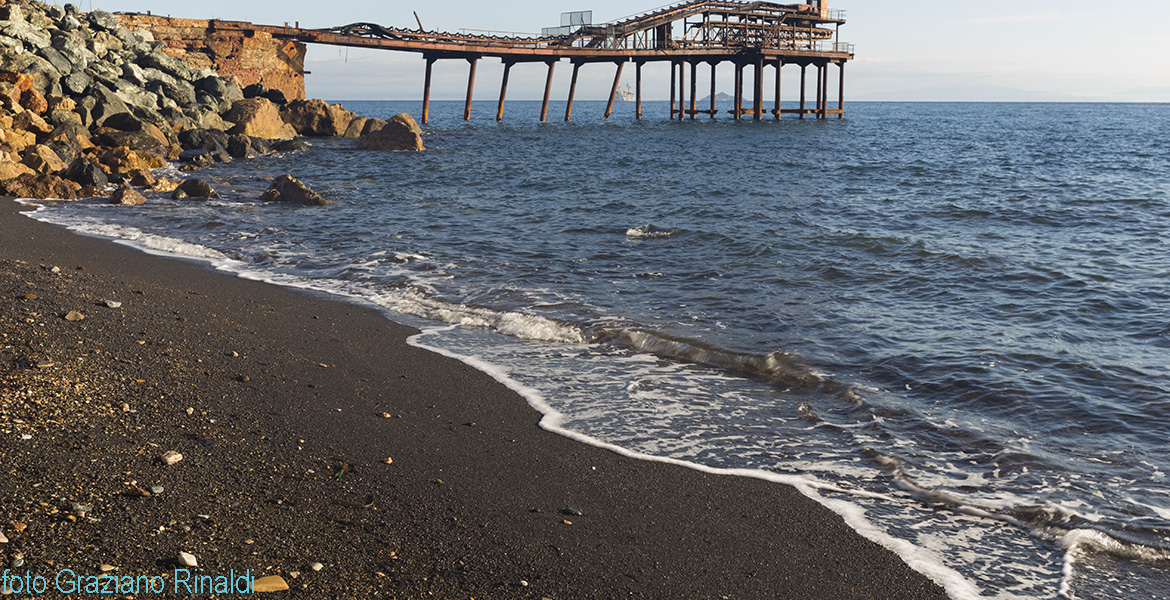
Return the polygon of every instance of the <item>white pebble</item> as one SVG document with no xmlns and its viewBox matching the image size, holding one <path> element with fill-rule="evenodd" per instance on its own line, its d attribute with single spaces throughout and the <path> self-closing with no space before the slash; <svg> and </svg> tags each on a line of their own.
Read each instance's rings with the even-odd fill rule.
<svg viewBox="0 0 1170 600">
<path fill-rule="evenodd" d="M 194 568 L 198 566 L 197 558 L 193 555 L 185 552 L 180 552 L 178 555 L 178 562 L 181 566 L 190 567 Z"/>
</svg>

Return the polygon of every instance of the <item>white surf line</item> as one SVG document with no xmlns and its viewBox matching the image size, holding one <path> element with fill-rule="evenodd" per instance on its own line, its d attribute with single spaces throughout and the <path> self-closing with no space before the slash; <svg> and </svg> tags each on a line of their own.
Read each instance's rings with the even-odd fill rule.
<svg viewBox="0 0 1170 600">
<path fill-rule="evenodd" d="M 712 474 L 748 477 L 792 486 L 803 494 L 841 516 L 848 525 L 862 536 L 894 552 L 911 568 L 940 585 L 953 600 L 977 600 L 984 598 L 974 583 L 955 570 L 943 564 L 935 553 L 904 540 L 891 536 L 866 519 L 864 509 L 843 500 L 825 498 L 818 492 L 825 491 L 884 501 L 895 501 L 891 496 L 858 490 L 848 490 L 817 480 L 810 476 L 791 476 L 756 469 L 734 468 L 717 468 L 673 458 L 650 455 L 630 450 L 563 427 L 564 415 L 550 406 L 539 391 L 512 378 L 504 369 L 481 359 L 425 344 L 421 339 L 456 329 L 457 324 L 425 329 L 407 340 L 408 344 L 460 361 L 485 373 L 526 399 L 531 406 L 543 415 L 539 423 L 543 429 L 570 439 L 639 460 L 671 464 Z"/>
</svg>

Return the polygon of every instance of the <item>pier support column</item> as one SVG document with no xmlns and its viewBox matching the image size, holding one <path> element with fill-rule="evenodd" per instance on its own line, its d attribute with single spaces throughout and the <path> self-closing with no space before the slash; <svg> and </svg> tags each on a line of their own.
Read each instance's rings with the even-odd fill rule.
<svg viewBox="0 0 1170 600">
<path fill-rule="evenodd" d="M 505 60 L 500 93 L 497 112 L 497 122 L 502 121 L 506 95 L 507 86 L 511 68 L 514 63 Z"/>
<path fill-rule="evenodd" d="M 642 68 L 644 63 L 639 61 L 635 63 L 636 69 L 635 98 L 635 105 L 636 119 L 641 121 L 642 117 Z"/>
<path fill-rule="evenodd" d="M 546 122 L 554 71 L 556 61 L 550 61 L 546 63 L 548 68 L 547 73 L 540 117 L 541 123 Z"/>
<path fill-rule="evenodd" d="M 755 66 L 754 99 L 754 114 L 753 119 L 757 121 L 762 120 L 763 106 L 763 66 L 764 60 L 762 56 L 757 59 Z"/>
<path fill-rule="evenodd" d="M 740 120 L 741 116 L 743 100 L 743 65 L 739 62 L 735 62 L 734 97 L 734 103 L 733 112 L 735 120 Z"/>
<path fill-rule="evenodd" d="M 822 82 L 820 115 L 820 119 L 827 119 L 828 93 L 829 66 L 826 62 L 821 68 L 823 73 Z"/>
<path fill-rule="evenodd" d="M 716 88 L 717 62 L 713 61 L 711 65 L 710 100 L 710 118 L 712 119 L 716 118 Z"/>
<path fill-rule="evenodd" d="M 425 57 L 426 63 L 424 85 L 424 89 L 422 113 L 422 123 L 426 125 L 429 121 L 429 108 L 432 73 L 432 68 L 434 63 L 437 59 L 429 57 Z"/>
<path fill-rule="evenodd" d="M 570 122 L 576 85 L 578 78 L 578 74 L 581 63 L 577 62 L 573 62 L 573 70 L 566 109 L 565 118 L 565 122 Z"/>
<path fill-rule="evenodd" d="M 617 67 L 615 76 L 604 115 L 603 119 L 608 119 L 612 112 L 616 95 L 618 92 L 620 81 L 624 66 L 624 61 L 616 63 Z"/>
<path fill-rule="evenodd" d="M 838 119 L 843 119 L 844 115 L 845 82 L 845 78 L 844 74 L 845 68 L 845 62 L 843 61 L 839 63 L 839 97 L 838 110 L 840 111 L 838 114 Z"/>
<path fill-rule="evenodd" d="M 679 85 L 679 81 L 675 72 L 676 63 L 674 61 L 670 61 L 670 120 L 674 120 L 674 96 L 679 89 L 676 85 Z"/>
<path fill-rule="evenodd" d="M 776 121 L 781 119 L 782 109 L 781 90 L 783 59 L 778 57 L 776 63 L 775 97 L 774 102 L 774 113 Z"/>
<path fill-rule="evenodd" d="M 806 107 L 806 77 L 807 65 L 801 65 L 800 92 L 799 118 L 803 120 L 807 116 L 805 115 Z"/>
<path fill-rule="evenodd" d="M 678 89 L 679 105 L 678 120 L 683 121 L 686 116 L 686 95 L 685 91 L 686 81 L 686 61 L 679 61 L 679 89 Z"/>
<path fill-rule="evenodd" d="M 821 104 L 822 100 L 823 80 L 824 71 L 822 65 L 816 65 L 817 78 L 816 81 L 816 94 L 814 112 L 817 119 L 823 118 L 823 115 L 821 111 L 822 106 Z"/>
<path fill-rule="evenodd" d="M 464 121 L 470 121 L 471 108 L 474 86 L 476 69 L 478 58 L 469 58 L 468 60 L 470 64 L 469 70 L 469 74 L 464 113 Z"/>
<path fill-rule="evenodd" d="M 698 101 L 698 62 L 690 62 L 690 120 L 695 120 L 695 110 L 699 107 L 694 104 Z"/>
</svg>

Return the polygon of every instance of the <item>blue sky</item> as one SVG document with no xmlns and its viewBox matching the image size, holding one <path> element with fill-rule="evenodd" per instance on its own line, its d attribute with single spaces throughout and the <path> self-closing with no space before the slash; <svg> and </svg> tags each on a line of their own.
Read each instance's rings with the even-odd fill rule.
<svg viewBox="0 0 1170 600">
<path fill-rule="evenodd" d="M 844 0 L 829 7 L 847 10 L 848 23 L 841 29 L 841 40 L 856 44 L 856 60 L 847 67 L 847 98 L 857 100 L 1046 101 L 1170 101 L 1170 1 L 1109 2 L 1081 0 Z M 139 0 L 81 0 L 80 8 L 145 12 L 195 18 L 224 18 L 272 24 L 298 21 L 304 27 L 326 27 L 362 21 L 415 28 L 415 10 L 426 29 L 455 32 L 464 29 L 530 32 L 557 25 L 563 11 L 592 10 L 595 24 L 654 8 L 663 0 L 575 0 L 484 2 L 477 0 L 359 0 L 340 2 L 288 0 L 204 0 L 199 3 Z M 308 95 L 331 99 L 413 99 L 421 96 L 423 60 L 416 54 L 310 45 L 306 66 Z M 436 99 L 462 99 L 466 82 L 466 61 L 440 61 L 435 67 L 433 95 Z M 519 65 L 513 69 L 509 87 L 509 99 L 539 99 L 544 85 L 543 65 Z M 609 64 L 583 67 L 578 98 L 599 100 L 607 94 L 613 73 Z M 477 73 L 476 99 L 494 99 L 502 69 L 498 60 L 482 60 Z M 644 77 L 648 97 L 668 95 L 668 67 L 648 64 Z M 554 95 L 566 93 L 570 70 L 566 61 L 558 67 Z M 720 91 L 730 91 L 730 65 L 720 74 Z M 633 83 L 632 68 L 624 82 Z"/>
</svg>

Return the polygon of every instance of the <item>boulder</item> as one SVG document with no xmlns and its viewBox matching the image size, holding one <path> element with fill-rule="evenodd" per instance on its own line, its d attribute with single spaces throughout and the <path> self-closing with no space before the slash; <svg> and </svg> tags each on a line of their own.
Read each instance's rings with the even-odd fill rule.
<svg viewBox="0 0 1170 600">
<path fill-rule="evenodd" d="M 248 99 L 260 97 L 265 97 L 269 90 L 264 84 L 257 82 L 245 87 L 242 91 L 244 98 Z"/>
<path fill-rule="evenodd" d="M 129 185 L 124 185 L 112 193 L 110 199 L 112 204 L 131 206 L 138 206 L 146 203 L 146 198 L 132 187 Z"/>
<path fill-rule="evenodd" d="M 179 161 L 197 168 L 207 167 L 216 161 L 208 151 L 200 148 L 183 151 L 179 156 Z"/>
<path fill-rule="evenodd" d="M 278 89 L 270 89 L 262 96 L 279 105 L 285 105 L 288 101 L 284 93 Z"/>
<path fill-rule="evenodd" d="M 386 122 L 380 119 L 355 116 L 350 123 L 342 137 L 356 139 L 362 136 L 385 127 Z"/>
<path fill-rule="evenodd" d="M 290 175 L 286 174 L 276 178 L 265 192 L 259 197 L 262 202 L 283 202 L 307 206 L 321 206 L 331 204 L 303 183 Z"/>
<path fill-rule="evenodd" d="M 22 175 L 31 175 L 35 172 L 27 166 L 17 160 L 13 154 L 0 150 L 0 181 L 4 181 L 15 178 Z"/>
<path fill-rule="evenodd" d="M 85 151 L 95 147 L 93 143 L 88 136 L 87 130 L 82 126 L 75 124 L 64 124 L 59 126 L 44 138 L 45 143 L 61 142 L 70 145 L 79 152 Z"/>
<path fill-rule="evenodd" d="M 269 147 L 271 151 L 286 153 L 308 151 L 310 147 L 304 141 L 297 139 L 279 141 Z"/>
<path fill-rule="evenodd" d="M 229 138 L 227 146 L 227 151 L 233 158 L 242 159 L 253 158 L 259 154 L 252 148 L 252 138 L 241 134 L 235 134 Z"/>
<path fill-rule="evenodd" d="M 267 139 L 290 139 L 296 137 L 296 130 L 282 119 L 280 113 L 275 104 L 265 98 L 248 98 L 234 102 L 229 112 L 225 115 L 226 119 L 237 124 L 229 132 L 235 134 L 240 134 Z"/>
<path fill-rule="evenodd" d="M 140 65 L 146 68 L 152 68 L 160 70 L 180 79 L 190 82 L 194 82 L 200 78 L 197 72 L 185 62 L 158 50 L 155 50 L 139 56 L 136 62 Z"/>
<path fill-rule="evenodd" d="M 184 181 L 175 188 L 172 194 L 172 199 L 192 199 L 205 200 L 215 198 L 220 198 L 220 195 L 212 189 L 208 183 L 201 179 L 189 179 Z"/>
<path fill-rule="evenodd" d="M 369 133 L 359 138 L 357 148 L 364 150 L 420 151 L 425 149 L 421 139 L 421 129 L 409 114 L 401 113 L 391 118 L 383 128 Z"/>
<path fill-rule="evenodd" d="M 149 133 L 142 131 L 136 131 L 130 132 L 108 129 L 96 138 L 101 145 L 123 147 L 140 152 L 144 152 L 161 156 L 167 153 L 169 145 L 161 141 Z"/>
<path fill-rule="evenodd" d="M 0 183 L 0 195 L 22 198 L 73 200 L 77 199 L 77 192 L 74 186 L 57 176 L 49 174 L 24 174 Z"/>
<path fill-rule="evenodd" d="M 102 10 L 94 10 L 88 14 L 87 20 L 92 27 L 102 30 L 110 31 L 120 26 L 116 17 L 110 13 Z"/>
<path fill-rule="evenodd" d="M 101 164 L 106 166 L 111 175 L 124 176 L 136 170 L 148 170 L 165 166 L 167 162 L 158 155 L 147 153 L 139 153 L 124 146 L 118 146 L 110 149 L 103 153 L 99 159 Z"/>
<path fill-rule="evenodd" d="M 65 142 L 58 140 L 45 141 L 44 145 L 50 149 L 66 164 L 70 163 L 81 155 L 80 151 L 73 146 Z"/>
<path fill-rule="evenodd" d="M 26 150 L 24 153 L 22 162 L 32 170 L 39 173 L 58 173 L 66 169 L 67 166 L 53 150 L 46 146 L 38 144 Z"/>
<path fill-rule="evenodd" d="M 129 113 L 131 109 L 112 91 L 99 83 L 94 83 L 89 86 L 89 96 L 93 104 L 89 111 L 94 125 L 103 125 L 105 120 L 116 114 Z M 84 98 L 79 106 L 80 107 L 87 105 Z"/>
<path fill-rule="evenodd" d="M 48 103 L 44 95 L 35 89 L 30 89 L 23 92 L 20 99 L 21 104 L 25 110 L 33 112 L 37 114 L 44 114 L 48 109 Z"/>
<path fill-rule="evenodd" d="M 0 72 L 0 82 L 5 82 L 13 84 L 21 93 L 33 89 L 35 83 L 32 76 L 24 73 L 6 72 Z"/>
<path fill-rule="evenodd" d="M 297 100 L 288 103 L 281 111 L 281 118 L 295 129 L 299 135 L 310 136 L 322 136 L 335 137 L 343 135 L 354 115 L 339 105 L 330 105 L 319 99 Z"/>
<path fill-rule="evenodd" d="M 23 152 L 27 147 L 35 144 L 37 140 L 35 134 L 26 131 L 3 128 L 0 128 L 0 145 L 8 148 L 15 152 Z"/>
<path fill-rule="evenodd" d="M 68 179 L 86 187 L 96 187 L 101 188 L 106 186 L 110 183 L 104 170 L 100 168 L 96 162 L 84 157 L 82 157 L 74 160 L 62 175 Z"/>
<path fill-rule="evenodd" d="M 134 187 L 153 188 L 157 181 L 157 179 L 149 170 L 136 170 L 128 174 L 129 184 Z"/>
<path fill-rule="evenodd" d="M 35 113 L 29 111 L 25 111 L 18 114 L 13 117 L 13 128 L 32 133 L 38 137 L 51 133 L 54 129 L 45 120 Z"/>
<path fill-rule="evenodd" d="M 30 46 L 38 49 L 42 49 L 49 46 L 51 42 L 51 37 L 38 27 L 27 22 L 10 20 L 6 22 L 1 21 L 0 32 L 7 36 L 14 38 Z"/>
</svg>

